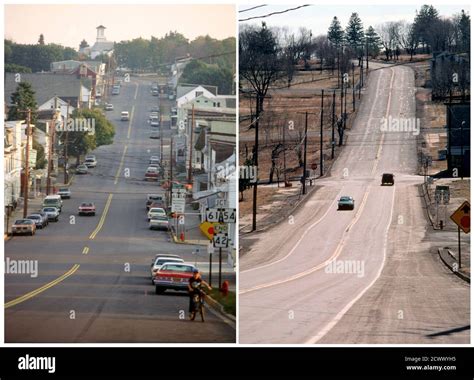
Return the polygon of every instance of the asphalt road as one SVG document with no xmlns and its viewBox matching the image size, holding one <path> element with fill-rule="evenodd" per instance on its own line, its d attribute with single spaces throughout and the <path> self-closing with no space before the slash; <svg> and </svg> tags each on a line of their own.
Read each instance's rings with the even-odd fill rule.
<svg viewBox="0 0 474 380">
<path fill-rule="evenodd" d="M 45 230 L 39 230 L 35 237 L 15 237 L 5 244 L 6 257 L 12 260 L 38 260 L 39 274 L 35 279 L 28 275 L 10 274 L 5 275 L 5 342 L 187 342 L 235 342 L 235 329 L 214 313 L 208 310 L 206 323 L 190 322 L 187 318 L 188 297 L 186 293 L 170 291 L 160 296 L 154 294 L 154 287 L 150 284 L 149 270 L 152 259 L 158 252 L 180 254 L 186 261 L 195 262 L 193 253 L 197 246 L 173 244 L 165 231 L 149 231 L 147 222 L 145 204 L 146 194 L 163 192 L 159 184 L 142 181 L 150 156 L 159 154 L 159 140 L 149 139 L 148 110 L 158 99 L 150 95 L 150 83 L 132 78 L 132 82 L 122 85 L 121 94 L 110 98 L 115 110 L 106 114 L 117 128 L 113 145 L 99 147 L 94 153 L 99 165 L 87 175 L 76 176 L 71 187 L 72 199 L 66 201 L 58 223 L 51 223 Z M 77 217 L 77 207 L 83 201 L 94 201 L 98 210 L 95 217 Z M 164 157 L 168 157 L 171 132 L 168 122 L 164 122 Z M 124 109 L 132 113 L 131 122 L 120 121 L 120 113 Z M 169 115 L 171 104 L 163 98 L 164 113 Z"/>
<path fill-rule="evenodd" d="M 427 237 L 427 225 L 416 186 L 423 179 L 416 175 L 416 135 L 412 132 L 381 132 L 381 118 L 415 118 L 414 73 L 409 67 L 398 66 L 372 72 L 362 105 L 352 130 L 348 134 L 348 143 L 335 163 L 329 177 L 316 181 L 321 186 L 288 221 L 262 233 L 249 236 L 253 242 L 252 249 L 240 259 L 239 342 L 247 343 L 469 343 L 470 323 L 469 286 L 445 269 L 431 249 L 433 245 Z M 337 211 L 337 199 L 342 195 L 351 195 L 355 200 L 355 209 L 351 211 Z M 395 173 L 395 186 L 379 186 L 383 172 Z"/>
</svg>

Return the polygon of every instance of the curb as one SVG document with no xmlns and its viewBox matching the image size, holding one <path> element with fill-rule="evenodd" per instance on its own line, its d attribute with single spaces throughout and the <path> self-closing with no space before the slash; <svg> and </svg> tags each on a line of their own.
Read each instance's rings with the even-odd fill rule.
<svg viewBox="0 0 474 380">
<path fill-rule="evenodd" d="M 450 264 L 446 258 L 445 258 L 443 254 L 444 248 L 438 248 L 438 254 L 441 260 L 445 265 L 447 267 L 456 275 L 460 278 L 468 283 L 470 283 L 470 277 L 458 271 L 453 270 L 452 263 L 453 263 L 457 262 L 453 259 L 451 263 Z M 449 256 L 452 258 L 452 255 L 449 250 L 446 250 Z"/>
<path fill-rule="evenodd" d="M 173 242 L 177 244 L 194 245 L 208 246 L 208 241 L 204 240 L 188 240 L 182 241 L 179 239 L 178 239 L 176 235 L 172 229 L 170 229 L 171 239 L 172 237 Z"/>
<path fill-rule="evenodd" d="M 205 301 L 206 300 L 208 306 L 218 313 L 231 324 L 234 329 L 236 328 L 236 317 L 232 315 L 227 313 L 224 311 L 224 307 L 215 300 L 210 296 L 206 295 Z"/>
<path fill-rule="evenodd" d="M 10 240 L 12 239 L 12 235 L 4 234 L 4 240 L 5 242 Z"/>
</svg>

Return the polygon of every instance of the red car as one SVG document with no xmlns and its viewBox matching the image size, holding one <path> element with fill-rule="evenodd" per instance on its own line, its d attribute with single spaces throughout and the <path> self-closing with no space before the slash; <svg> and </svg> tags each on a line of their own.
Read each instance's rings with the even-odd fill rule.
<svg viewBox="0 0 474 380">
<path fill-rule="evenodd" d="M 146 172 L 145 175 L 145 180 L 147 180 L 158 181 L 159 171 L 159 169 L 155 167 L 149 167 Z"/>
<path fill-rule="evenodd" d="M 194 265 L 183 263 L 164 263 L 161 267 L 156 273 L 153 279 L 155 286 L 155 294 L 162 294 L 165 290 L 170 289 L 176 290 L 187 291 L 188 289 L 189 278 L 191 278 L 195 269 Z"/>
<path fill-rule="evenodd" d="M 96 210 L 94 203 L 89 202 L 85 202 L 81 204 L 78 209 L 79 215 L 90 215 L 95 216 Z"/>
</svg>

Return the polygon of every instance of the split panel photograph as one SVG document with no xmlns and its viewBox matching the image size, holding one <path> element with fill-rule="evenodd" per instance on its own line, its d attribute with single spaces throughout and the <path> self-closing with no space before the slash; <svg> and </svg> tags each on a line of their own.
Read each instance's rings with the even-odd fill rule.
<svg viewBox="0 0 474 380">
<path fill-rule="evenodd" d="M 55 5 L 5 5 L 4 172 L 5 236 L 5 342 L 10 343 L 236 343 L 236 230 L 237 185 L 236 164 L 236 8 L 233 4 L 185 5 Z"/>
</svg>

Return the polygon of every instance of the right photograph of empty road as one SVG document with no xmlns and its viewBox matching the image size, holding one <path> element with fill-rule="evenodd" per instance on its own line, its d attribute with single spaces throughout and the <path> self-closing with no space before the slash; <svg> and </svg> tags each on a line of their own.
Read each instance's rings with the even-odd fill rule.
<svg viewBox="0 0 474 380">
<path fill-rule="evenodd" d="M 239 10 L 239 229 L 240 254 L 239 261 L 239 343 L 244 344 L 470 344 L 470 10 L 468 5 L 413 5 L 242 5 Z"/>
</svg>

